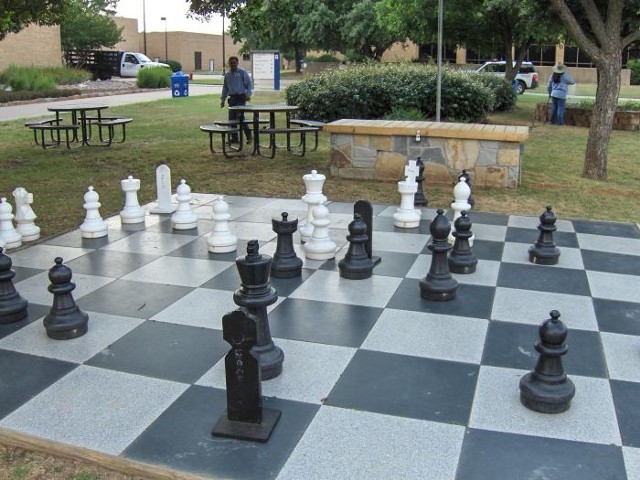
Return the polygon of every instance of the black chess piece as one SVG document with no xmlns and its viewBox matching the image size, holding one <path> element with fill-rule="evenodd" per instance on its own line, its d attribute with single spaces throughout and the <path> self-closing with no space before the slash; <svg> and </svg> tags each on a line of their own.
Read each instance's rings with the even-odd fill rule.
<svg viewBox="0 0 640 480">
<path fill-rule="evenodd" d="M 270 286 L 269 278 L 272 260 L 271 256 L 259 254 L 258 240 L 250 240 L 247 246 L 247 256 L 236 258 L 236 265 L 241 278 L 241 287 L 234 292 L 233 299 L 238 306 L 246 308 L 249 313 L 257 317 L 257 341 L 252 350 L 260 361 L 262 379 L 267 380 L 278 376 L 282 371 L 282 366 L 284 358 L 284 354 L 281 349 L 274 344 L 270 332 L 266 307 L 276 302 L 278 297 L 275 289 Z"/>
<path fill-rule="evenodd" d="M 416 193 L 414 196 L 414 206 L 428 206 L 428 199 L 425 197 L 423 187 L 424 177 L 424 173 L 425 167 L 421 157 L 417 157 L 416 165 L 419 169 L 419 175 L 415 178 L 418 185 Z"/>
<path fill-rule="evenodd" d="M 556 246 L 553 239 L 553 233 L 558 229 L 555 225 L 556 221 L 556 217 L 552 210 L 552 206 L 547 206 L 545 211 L 540 216 L 540 224 L 538 225 L 539 235 L 537 240 L 533 246 L 529 248 L 529 258 L 530 262 L 542 265 L 554 265 L 558 263 L 560 251 Z"/>
<path fill-rule="evenodd" d="M 470 174 L 468 173 L 466 169 L 463 169 L 461 174 L 458 177 L 458 181 L 461 181 L 462 178 L 464 178 L 467 184 L 470 189 L 470 194 L 467 200 L 467 203 L 473 207 L 475 203 L 474 199 L 472 197 L 473 188 L 472 187 Z"/>
<path fill-rule="evenodd" d="M 14 286 L 12 280 L 16 273 L 11 269 L 12 265 L 12 261 L 10 257 L 3 253 L 3 248 L 0 246 L 0 324 L 7 324 L 17 322 L 27 317 L 28 301 L 19 295 Z"/>
<path fill-rule="evenodd" d="M 301 276 L 303 261 L 296 255 L 293 244 L 293 234 L 297 229 L 298 223 L 298 219 L 288 220 L 288 212 L 282 212 L 282 220 L 272 219 L 272 226 L 273 230 L 277 235 L 277 240 L 276 249 L 271 266 L 271 276 L 277 278 L 289 278 Z"/>
<path fill-rule="evenodd" d="M 251 350 L 257 343 L 257 327 L 258 319 L 242 309 L 238 309 L 223 316 L 223 338 L 232 346 L 225 358 L 225 365 L 227 400 L 227 408 L 221 416 L 212 431 L 212 436 L 267 442 L 281 414 L 279 410 L 263 409 L 261 387 L 261 370 L 259 361 Z"/>
<path fill-rule="evenodd" d="M 71 292 L 75 289 L 76 285 L 71 281 L 72 275 L 71 269 L 62 263 L 63 259 L 57 256 L 54 261 L 55 265 L 50 269 L 48 275 L 51 282 L 47 289 L 53 294 L 53 304 L 49 314 L 45 317 L 43 322 L 48 336 L 53 339 L 60 340 L 66 340 L 76 338 L 85 334 L 88 329 L 88 314 L 82 312 L 76 304 Z"/>
<path fill-rule="evenodd" d="M 452 273 L 466 274 L 475 273 L 478 261 L 470 245 L 469 240 L 473 235 L 471 231 L 472 222 L 468 216 L 466 211 L 461 211 L 461 216 L 454 222 L 455 230 L 452 235 L 456 238 L 448 260 L 449 268 Z"/>
<path fill-rule="evenodd" d="M 381 257 L 373 255 L 372 247 L 373 243 L 373 207 L 371 203 L 365 200 L 359 200 L 354 203 L 354 215 L 359 213 L 366 226 L 367 240 L 365 244 L 365 248 L 368 256 L 373 262 L 374 266 L 381 262 Z"/>
<path fill-rule="evenodd" d="M 575 387 L 573 383 L 567 376 L 564 370 L 561 357 L 567 353 L 568 347 L 565 342 L 567 331 L 565 324 L 559 320 L 560 314 L 556 309 L 550 312 L 551 317 L 542 323 L 539 328 L 540 340 L 535 344 L 535 348 L 540 354 L 534 369 L 521 378 L 519 387 L 521 392 L 520 399 L 522 404 L 527 408 L 542 413 L 560 413 L 569 409 L 571 401 L 575 394 Z"/>
<path fill-rule="evenodd" d="M 452 248 L 448 241 L 448 237 L 451 228 L 448 220 L 444 215 L 443 209 L 438 209 L 437 214 L 430 226 L 432 241 L 428 246 L 432 253 L 431 265 L 429 273 L 425 277 L 420 280 L 420 285 L 421 297 L 433 301 L 445 301 L 455 299 L 458 286 L 458 282 L 452 278 L 449 268 L 447 256 L 448 251 Z"/>
<path fill-rule="evenodd" d="M 367 226 L 361 216 L 356 213 L 353 221 L 348 225 L 349 234 L 347 237 L 349 244 L 348 250 L 344 258 L 338 264 L 340 276 L 344 278 L 355 280 L 370 278 L 373 273 L 374 263 L 368 255 L 366 249 L 366 243 L 368 239 L 367 230 Z"/>
</svg>

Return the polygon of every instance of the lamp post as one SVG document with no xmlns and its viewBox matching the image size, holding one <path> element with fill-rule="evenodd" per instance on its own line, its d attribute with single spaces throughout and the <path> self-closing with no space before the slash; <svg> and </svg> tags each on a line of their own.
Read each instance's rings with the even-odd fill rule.
<svg viewBox="0 0 640 480">
<path fill-rule="evenodd" d="M 168 60 L 168 48 L 167 29 L 167 18 L 165 17 L 161 17 L 161 21 L 164 21 L 165 23 L 165 33 L 164 37 L 165 41 L 165 57 L 164 59 L 166 63 Z"/>
<path fill-rule="evenodd" d="M 143 8 L 143 38 L 144 46 L 143 50 L 145 55 L 147 54 L 147 48 L 146 27 L 146 4 L 145 0 L 143 0 L 143 4 L 142 2 Z"/>
<path fill-rule="evenodd" d="M 438 50 L 437 55 L 437 75 L 436 98 L 436 122 L 441 122 L 441 95 L 442 75 L 442 71 L 443 27 L 443 0 L 439 0 L 438 9 L 438 37 L 437 46 Z"/>
<path fill-rule="evenodd" d="M 223 77 L 226 73 L 226 63 L 225 42 L 225 26 L 224 22 L 226 14 L 226 12 L 224 8 L 223 7 L 222 18 L 222 58 L 223 56 L 222 63 L 222 69 Z"/>
</svg>

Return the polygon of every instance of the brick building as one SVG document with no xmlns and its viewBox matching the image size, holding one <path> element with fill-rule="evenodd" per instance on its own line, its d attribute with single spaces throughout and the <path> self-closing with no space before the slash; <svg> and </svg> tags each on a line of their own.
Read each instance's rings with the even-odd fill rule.
<svg viewBox="0 0 640 480">
<path fill-rule="evenodd" d="M 35 65 L 40 66 L 57 66 L 62 65 L 62 55 L 60 37 L 60 30 L 59 26 L 46 26 L 30 25 L 17 33 L 9 33 L 0 43 L 0 71 L 13 64 L 23 66 Z"/>
</svg>

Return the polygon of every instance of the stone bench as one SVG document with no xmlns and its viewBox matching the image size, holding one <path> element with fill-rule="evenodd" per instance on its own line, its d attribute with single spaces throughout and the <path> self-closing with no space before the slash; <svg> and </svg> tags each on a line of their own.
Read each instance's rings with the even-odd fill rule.
<svg viewBox="0 0 640 480">
<path fill-rule="evenodd" d="M 461 170 L 465 169 L 470 172 L 475 186 L 515 188 L 520 182 L 521 168 L 524 151 L 524 142 L 529 138 L 529 128 L 525 126 L 515 126 L 418 121 L 403 121 L 343 119 L 326 124 L 324 128 L 331 136 L 331 174 L 339 177 L 397 181 L 403 178 L 405 166 L 408 160 L 420 157 L 425 165 L 426 184 L 443 184 L 450 185 L 456 181 Z"/>
</svg>

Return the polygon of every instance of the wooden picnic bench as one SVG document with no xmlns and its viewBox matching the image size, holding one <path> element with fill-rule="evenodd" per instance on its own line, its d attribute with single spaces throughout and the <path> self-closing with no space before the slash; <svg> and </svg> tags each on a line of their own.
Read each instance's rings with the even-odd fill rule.
<svg viewBox="0 0 640 480">
<path fill-rule="evenodd" d="M 67 148 L 71 149 L 71 143 L 77 141 L 77 135 L 80 124 L 67 124 L 61 123 L 57 118 L 43 118 L 45 119 L 32 120 L 25 123 L 25 126 L 31 129 L 34 135 L 34 142 L 46 149 L 60 146 L 61 142 L 61 133 L 63 133 Z"/>
</svg>

